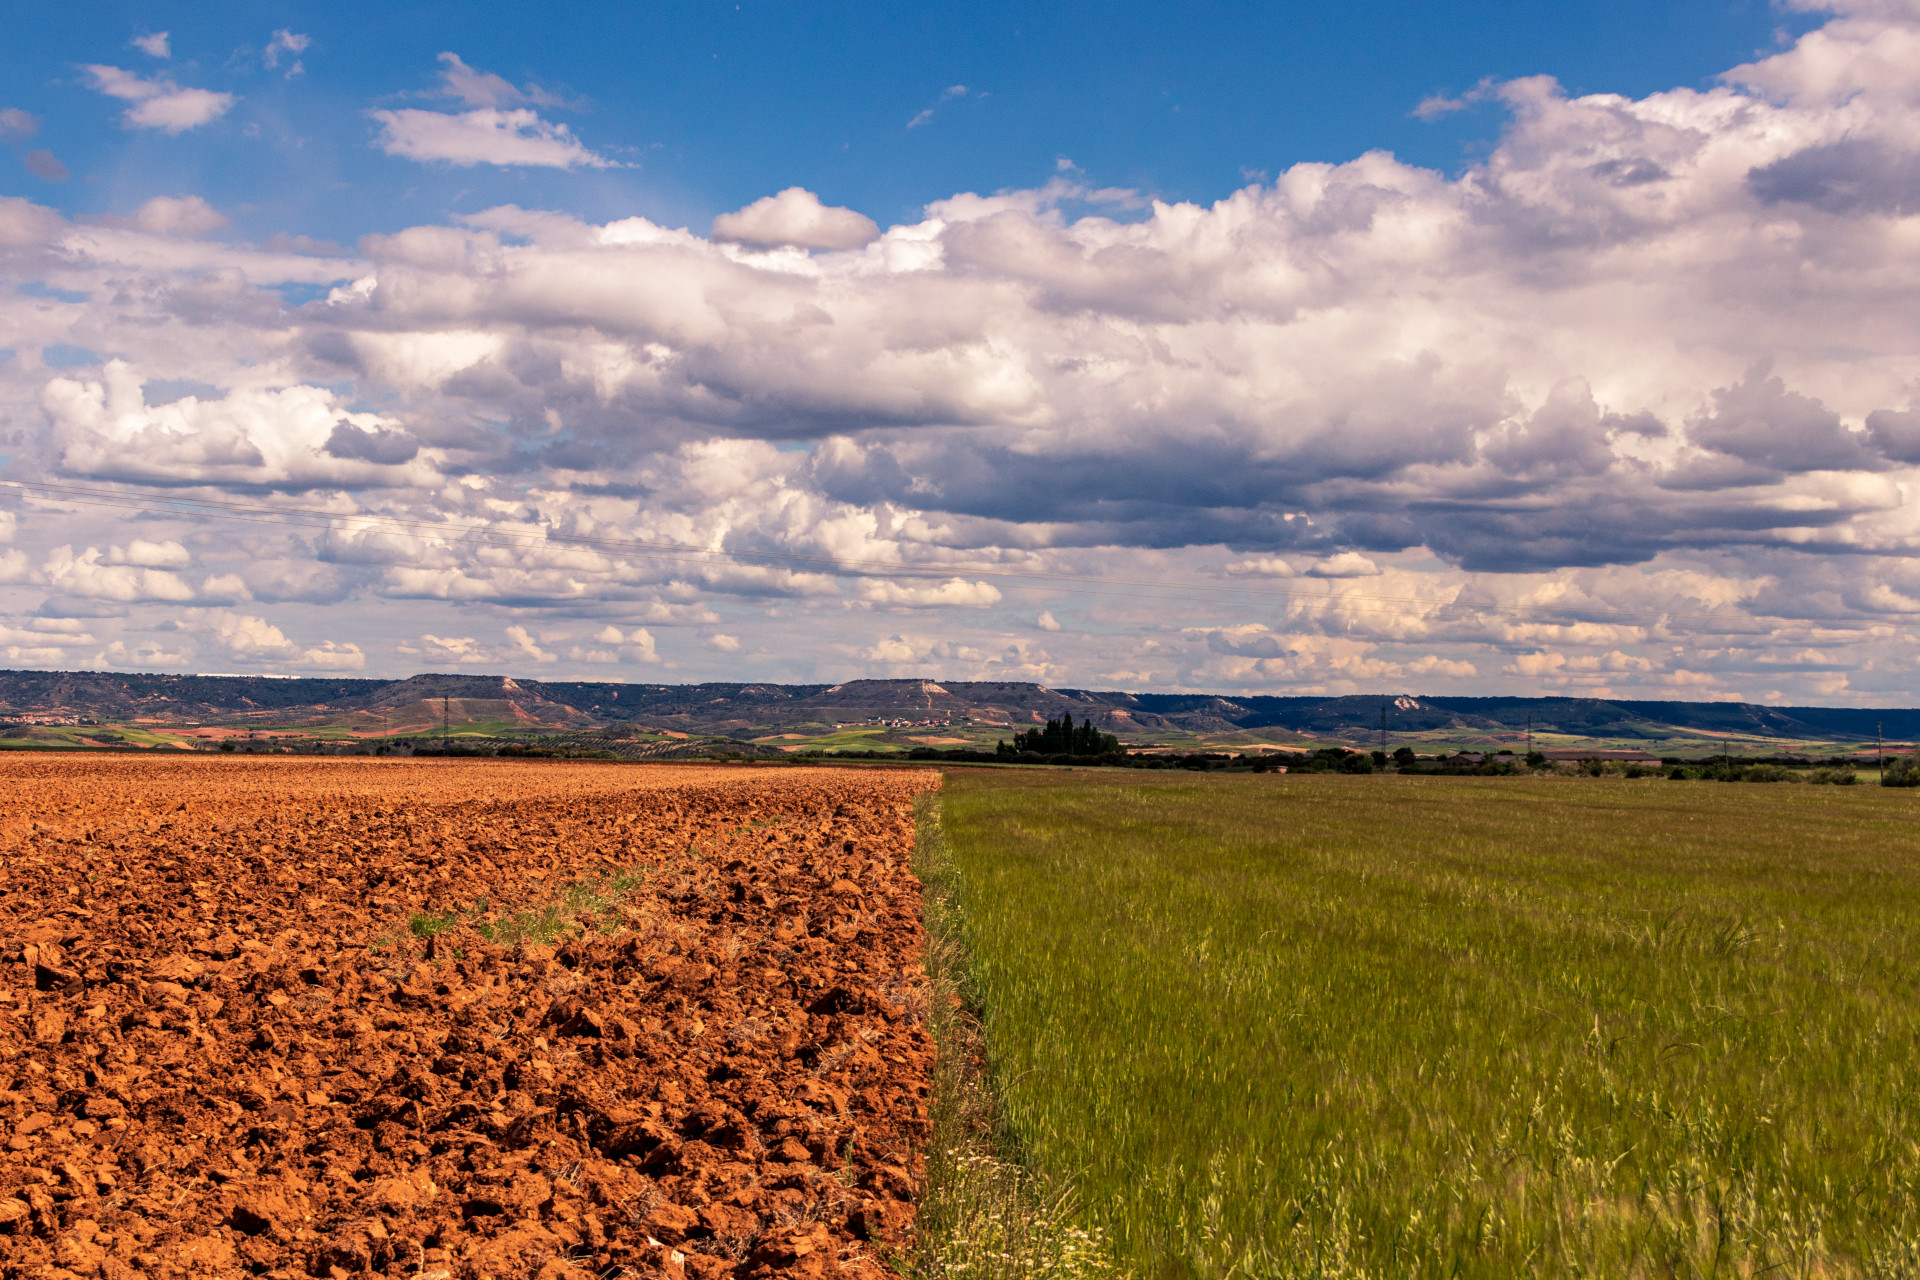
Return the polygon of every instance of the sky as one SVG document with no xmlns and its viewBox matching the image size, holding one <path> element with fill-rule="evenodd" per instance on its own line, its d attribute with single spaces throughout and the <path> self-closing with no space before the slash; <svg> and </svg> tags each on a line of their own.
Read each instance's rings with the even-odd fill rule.
<svg viewBox="0 0 1920 1280">
<path fill-rule="evenodd" d="M 429 669 L 654 682 L 915 677 L 1234 693 L 1501 693 L 1910 706 L 1920 679 L 1919 473 L 1920 4 L 1889 0 L 1794 8 L 1756 4 L 783 6 L 740 4 L 524 6 L 50 5 L 13 19 L 0 59 L 0 663 L 9 667 L 398 676 Z"/>
</svg>

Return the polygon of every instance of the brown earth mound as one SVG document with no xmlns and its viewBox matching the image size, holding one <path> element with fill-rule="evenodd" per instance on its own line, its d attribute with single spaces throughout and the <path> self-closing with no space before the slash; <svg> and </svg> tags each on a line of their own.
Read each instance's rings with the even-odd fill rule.
<svg viewBox="0 0 1920 1280">
<path fill-rule="evenodd" d="M 717 1277 L 872 1275 L 910 1226 L 925 1127 L 931 1046 L 924 1027 L 917 884 L 908 870 L 913 794 L 936 781 L 925 773 L 461 761 L 138 760 L 34 755 L 0 758 L 0 1115 L 0 1275 L 558 1277 L 563 1275 Z"/>
</svg>

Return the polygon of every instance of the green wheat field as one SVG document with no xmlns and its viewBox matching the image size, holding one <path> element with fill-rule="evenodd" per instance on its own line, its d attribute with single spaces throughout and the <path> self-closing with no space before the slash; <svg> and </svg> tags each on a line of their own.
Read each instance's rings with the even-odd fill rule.
<svg viewBox="0 0 1920 1280">
<path fill-rule="evenodd" d="M 1239 776 L 952 770 L 937 808 L 951 857 L 951 890 L 1002 1127 L 1001 1149 L 1055 1186 L 1072 1185 L 1080 1224 L 1104 1235 L 1115 1266 L 1142 1277 L 1920 1276 L 1920 1095 L 1920 793 L 1873 788 L 1766 787 L 1654 780 Z"/>
</svg>

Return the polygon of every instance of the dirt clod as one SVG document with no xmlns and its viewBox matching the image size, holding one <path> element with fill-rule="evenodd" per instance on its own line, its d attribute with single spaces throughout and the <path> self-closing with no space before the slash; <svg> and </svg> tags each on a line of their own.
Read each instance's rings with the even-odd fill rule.
<svg viewBox="0 0 1920 1280">
<path fill-rule="evenodd" d="M 871 1277 L 910 1230 L 926 1125 L 931 1044 L 924 1026 L 917 885 L 908 871 L 912 795 L 933 780 L 917 773 L 450 761 L 144 760 L 27 755 L 0 758 L 0 954 L 0 1275 L 157 1280 L 191 1276 L 640 1277 Z"/>
</svg>

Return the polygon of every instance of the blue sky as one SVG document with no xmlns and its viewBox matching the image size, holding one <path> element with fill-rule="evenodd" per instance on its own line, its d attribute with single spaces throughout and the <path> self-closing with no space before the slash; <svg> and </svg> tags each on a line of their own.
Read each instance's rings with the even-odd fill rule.
<svg viewBox="0 0 1920 1280">
<path fill-rule="evenodd" d="M 0 663 L 16 666 L 392 674 L 451 669 L 655 681 L 913 676 L 1114 688 L 1281 692 L 1541 693 L 1911 705 L 1920 685 L 1920 0 L 1801 0 L 1690 5 L 779 7 L 741 4 L 594 7 L 40 6 L 10 15 L 0 74 Z"/>
<path fill-rule="evenodd" d="M 519 5 L 152 5 L 20 6 L 9 18 L 0 79 L 42 124 L 32 146 L 49 150 L 76 178 L 51 185 L 7 164 L 0 188 L 78 214 L 122 212 L 187 184 L 229 212 L 242 234 L 301 234 L 338 241 L 507 201 L 604 219 L 638 213 L 663 223 L 702 225 L 715 214 L 795 183 L 889 224 L 948 194 L 1038 185 L 1067 157 L 1094 183 L 1205 202 L 1301 160 L 1344 161 L 1375 147 L 1449 173 L 1486 152 L 1505 121 L 1491 104 L 1425 122 L 1411 114 L 1431 94 L 1460 95 L 1483 79 L 1552 74 L 1571 91 L 1638 95 L 1679 85 L 1698 86 L 1813 22 L 1752 0 L 1687 5 L 1624 3 L 1046 5 L 802 5 L 746 3 L 568 6 L 561 12 Z M 448 51 L 517 85 L 538 84 L 567 102 L 547 113 L 623 168 L 564 171 L 421 167 L 374 151 L 367 109 L 422 103 Z M 110 65 L 239 98 L 217 122 L 176 135 L 121 127 L 117 101 L 92 89 L 84 65 Z M 308 38 L 304 51 L 263 57 L 277 30 Z M 152 58 L 129 41 L 165 31 L 169 58 Z"/>
</svg>

